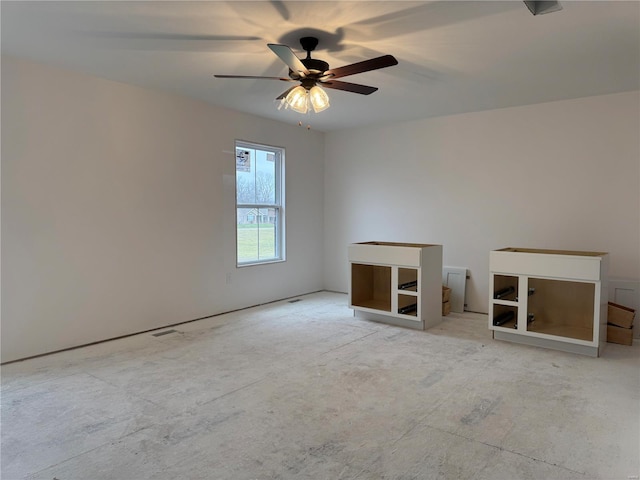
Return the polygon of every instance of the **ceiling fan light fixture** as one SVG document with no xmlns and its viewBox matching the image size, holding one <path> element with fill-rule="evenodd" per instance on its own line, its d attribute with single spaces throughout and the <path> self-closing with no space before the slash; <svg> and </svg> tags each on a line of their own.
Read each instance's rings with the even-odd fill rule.
<svg viewBox="0 0 640 480">
<path fill-rule="evenodd" d="M 300 85 L 293 88 L 281 101 L 279 109 L 283 106 L 287 109 L 289 108 L 299 113 L 304 114 L 308 113 L 312 108 L 315 114 L 325 110 L 330 106 L 328 94 L 319 86 L 315 85 L 310 88 Z"/>
<path fill-rule="evenodd" d="M 312 109 L 316 114 L 330 107 L 329 97 L 323 88 L 317 84 L 321 83 L 324 87 L 365 95 L 370 95 L 379 89 L 375 87 L 334 80 L 347 76 L 397 65 L 398 61 L 391 55 L 385 55 L 336 68 L 329 69 L 329 64 L 322 60 L 311 58 L 311 53 L 316 47 L 319 40 L 315 37 L 304 37 L 299 40 L 303 48 L 307 53 L 306 58 L 300 60 L 288 45 L 276 44 L 268 44 L 269 48 L 287 65 L 289 72 L 288 78 L 284 77 L 251 76 L 241 75 L 213 75 L 218 78 L 234 78 L 267 79 L 300 82 L 299 86 L 291 87 L 277 97 L 276 101 L 280 100 L 278 109 L 291 109 L 302 114 L 307 114 Z"/>
<path fill-rule="evenodd" d="M 309 98 L 312 106 L 315 113 L 318 113 L 322 111 L 327 109 L 330 105 L 329 101 L 329 97 L 325 90 L 320 87 L 316 85 L 312 87 L 309 91 Z"/>
</svg>

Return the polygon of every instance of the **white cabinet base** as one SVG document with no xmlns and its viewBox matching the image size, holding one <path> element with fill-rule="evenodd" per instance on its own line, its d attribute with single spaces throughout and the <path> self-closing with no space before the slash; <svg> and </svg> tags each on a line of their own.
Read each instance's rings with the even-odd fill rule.
<svg viewBox="0 0 640 480">
<path fill-rule="evenodd" d="M 366 242 L 348 245 L 349 273 L 349 307 L 353 309 L 358 317 L 416 329 L 425 329 L 442 322 L 442 245 L 436 245 L 382 242 Z"/>
<path fill-rule="evenodd" d="M 494 339 L 527 345 L 545 348 L 594 357 L 599 357 L 599 348 L 596 346 L 573 344 L 563 340 L 555 340 L 547 338 L 543 338 L 527 336 L 521 334 L 494 330 L 493 335 Z"/>
<path fill-rule="evenodd" d="M 413 329 L 422 330 L 425 328 L 422 322 L 418 322 L 414 320 L 406 320 L 406 319 L 369 311 L 365 311 L 360 309 L 354 309 L 354 317 L 376 322 Z"/>
<path fill-rule="evenodd" d="M 606 339 L 608 254 L 604 252 L 590 252 L 513 248 L 506 248 L 490 252 L 490 276 L 489 327 L 495 339 L 598 357 L 605 345 Z"/>
</svg>

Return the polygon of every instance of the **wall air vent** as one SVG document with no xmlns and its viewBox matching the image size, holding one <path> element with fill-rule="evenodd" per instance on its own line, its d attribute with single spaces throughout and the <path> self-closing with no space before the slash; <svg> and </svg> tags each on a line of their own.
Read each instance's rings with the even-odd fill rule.
<svg viewBox="0 0 640 480">
<path fill-rule="evenodd" d="M 161 332 L 153 333 L 152 335 L 156 337 L 162 336 L 173 333 L 176 333 L 176 330 L 172 329 L 170 330 L 163 331 Z"/>
</svg>

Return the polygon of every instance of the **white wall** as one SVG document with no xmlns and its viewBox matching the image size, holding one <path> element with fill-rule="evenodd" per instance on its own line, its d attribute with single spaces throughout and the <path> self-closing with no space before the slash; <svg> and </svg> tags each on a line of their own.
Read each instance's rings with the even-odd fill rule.
<svg viewBox="0 0 640 480">
<path fill-rule="evenodd" d="M 472 273 L 467 285 L 468 310 L 484 312 L 488 310 L 488 259 L 490 250 L 509 246 L 520 247 L 610 251 L 610 276 L 640 279 L 640 96 L 638 91 L 415 121 L 372 129 L 352 130 L 326 134 L 325 148 L 325 288 L 340 291 L 348 289 L 346 247 L 349 243 L 369 240 L 441 243 L 444 247 L 444 265 L 468 267 Z"/>
<path fill-rule="evenodd" d="M 321 289 L 322 277 L 323 186 L 323 134 L 290 125 L 225 110 L 185 98 L 74 73 L 3 56 L 2 73 L 2 362 L 161 326 Z M 287 192 L 287 262 L 239 269 L 235 269 L 234 194 L 234 142 L 236 138 L 285 147 Z M 226 285 L 226 273 L 230 272 L 233 283 Z"/>
<path fill-rule="evenodd" d="M 371 240 L 409 241 L 444 244 L 444 264 L 471 268 L 467 300 L 470 310 L 487 311 L 489 250 L 509 246 L 611 251 L 611 276 L 640 279 L 640 94 L 634 92 L 422 120 L 389 126 L 324 134 L 219 108 L 181 97 L 86 76 L 8 57 L 2 57 L 2 362 L 135 332 L 325 288 L 340 291 L 347 290 L 346 246 L 351 242 Z M 233 140 L 238 138 L 287 148 L 287 263 L 235 269 L 233 178 Z M 231 272 L 232 284 L 225 284 L 226 274 Z"/>
</svg>

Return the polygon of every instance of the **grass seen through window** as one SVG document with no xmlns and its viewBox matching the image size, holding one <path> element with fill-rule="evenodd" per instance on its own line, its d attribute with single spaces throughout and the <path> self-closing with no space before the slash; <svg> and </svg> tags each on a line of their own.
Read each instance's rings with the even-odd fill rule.
<svg viewBox="0 0 640 480">
<path fill-rule="evenodd" d="M 267 224 L 241 224 L 237 225 L 237 255 L 240 262 L 249 260 L 271 258 L 275 257 L 275 228 L 273 224 L 265 223 Z"/>
</svg>

